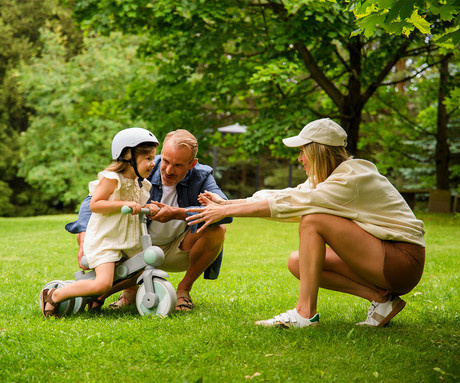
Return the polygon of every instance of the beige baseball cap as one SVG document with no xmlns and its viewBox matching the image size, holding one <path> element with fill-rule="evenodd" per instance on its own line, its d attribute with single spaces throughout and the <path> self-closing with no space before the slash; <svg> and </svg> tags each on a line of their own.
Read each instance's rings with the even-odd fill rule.
<svg viewBox="0 0 460 383">
<path fill-rule="evenodd" d="M 313 142 L 331 146 L 346 146 L 347 140 L 347 134 L 343 128 L 329 118 L 325 118 L 321 119 L 315 120 L 306 125 L 298 135 L 283 139 L 284 144 L 289 147 L 299 147 L 307 144 Z"/>
</svg>

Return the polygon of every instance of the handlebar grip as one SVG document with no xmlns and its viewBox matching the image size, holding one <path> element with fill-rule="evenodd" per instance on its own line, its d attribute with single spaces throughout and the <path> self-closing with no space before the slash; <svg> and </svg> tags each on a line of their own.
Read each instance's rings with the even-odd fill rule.
<svg viewBox="0 0 460 383">
<path fill-rule="evenodd" d="M 130 214 L 132 214 L 132 210 L 129 206 L 123 205 L 121 209 L 121 213 L 125 215 Z"/>
<path fill-rule="evenodd" d="M 129 206 L 125 205 L 121 207 L 121 213 L 125 215 L 130 214 L 132 214 L 133 211 Z M 147 208 L 142 208 L 141 211 L 141 213 L 146 214 L 150 214 L 150 210 Z"/>
</svg>

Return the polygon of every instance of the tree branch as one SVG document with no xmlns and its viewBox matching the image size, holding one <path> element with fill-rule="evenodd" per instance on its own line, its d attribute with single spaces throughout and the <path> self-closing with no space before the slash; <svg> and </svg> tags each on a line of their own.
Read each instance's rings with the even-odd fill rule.
<svg viewBox="0 0 460 383">
<path fill-rule="evenodd" d="M 363 95 L 362 103 L 364 106 L 372 95 L 373 95 L 384 79 L 388 74 L 396 63 L 402 57 L 406 50 L 409 45 L 410 45 L 411 41 L 407 40 L 401 46 L 394 55 L 392 59 L 388 61 L 386 65 L 382 69 L 374 81 L 370 84 L 366 90 Z"/>
<path fill-rule="evenodd" d="M 299 54 L 305 66 L 310 73 L 312 77 L 328 95 L 334 103 L 339 109 L 343 103 L 344 97 L 340 91 L 325 75 L 321 69 L 320 69 L 311 53 L 305 45 L 299 41 L 293 44 L 295 48 Z"/>
<path fill-rule="evenodd" d="M 336 45 L 334 51 L 339 60 L 342 64 L 347 70 L 349 72 L 351 72 L 351 70 L 348 64 L 343 58 L 338 51 Z"/>
<path fill-rule="evenodd" d="M 448 118 L 450 119 L 452 115 L 453 115 L 458 111 L 460 107 L 459 106 L 455 106 L 457 107 L 453 108 L 451 112 L 447 114 Z"/>
<path fill-rule="evenodd" d="M 428 69 L 429 68 L 438 64 L 442 62 L 444 60 L 440 60 L 440 61 L 431 64 L 427 64 L 427 66 L 422 69 L 418 70 L 414 75 L 408 76 L 402 79 L 390 82 L 385 82 L 380 84 L 380 86 L 385 86 L 394 85 L 399 83 L 408 81 L 416 77 L 421 73 L 422 73 Z"/>
<path fill-rule="evenodd" d="M 385 101 L 377 94 L 376 97 L 381 103 L 388 107 L 401 118 L 402 122 L 407 126 L 411 128 L 417 132 L 426 135 L 430 135 L 434 137 L 435 137 L 435 134 L 431 133 L 428 131 L 422 128 L 415 122 L 410 119 L 406 115 L 402 114 L 399 110 L 395 108 L 391 105 Z"/>
<path fill-rule="evenodd" d="M 417 47 L 406 51 L 404 56 L 402 57 L 419 56 L 423 53 L 426 53 L 438 50 L 440 48 L 439 47 L 431 45 L 427 45 L 429 46 Z"/>
<path fill-rule="evenodd" d="M 282 89 L 279 83 L 278 82 L 274 85 L 276 85 L 276 87 L 281 95 L 283 99 L 287 98 L 287 96 Z"/>
</svg>

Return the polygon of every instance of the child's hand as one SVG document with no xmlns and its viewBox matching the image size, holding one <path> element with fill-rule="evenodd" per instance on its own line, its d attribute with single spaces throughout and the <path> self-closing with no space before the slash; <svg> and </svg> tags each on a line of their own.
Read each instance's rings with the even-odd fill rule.
<svg viewBox="0 0 460 383">
<path fill-rule="evenodd" d="M 225 200 L 217 194 L 208 191 L 204 191 L 206 192 L 200 194 L 198 197 L 198 201 L 203 205 L 208 205 L 210 201 L 218 204 L 223 205 L 227 202 Z"/>
<path fill-rule="evenodd" d="M 136 215 L 140 213 L 142 206 L 137 203 L 133 201 L 123 201 L 125 206 L 126 205 L 132 209 L 132 215 Z"/>
</svg>

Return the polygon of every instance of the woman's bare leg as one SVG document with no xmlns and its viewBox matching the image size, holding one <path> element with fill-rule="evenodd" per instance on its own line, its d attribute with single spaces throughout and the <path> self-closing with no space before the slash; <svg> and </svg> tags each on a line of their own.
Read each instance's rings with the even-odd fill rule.
<svg viewBox="0 0 460 383">
<path fill-rule="evenodd" d="M 378 298 L 379 294 L 384 292 L 388 286 L 383 273 L 384 252 L 381 240 L 369 234 L 352 221 L 344 218 L 325 214 L 312 214 L 302 218 L 299 228 L 299 245 L 298 268 L 291 266 L 300 280 L 300 289 L 298 302 L 296 306 L 297 312 L 305 318 L 312 318 L 316 313 L 316 307 L 318 291 L 320 286 L 350 293 L 370 299 Z M 325 269 L 333 264 L 334 258 L 330 255 L 326 264 L 326 243 L 330 246 L 333 251 L 348 267 L 344 269 L 345 274 L 341 274 Z M 336 267 L 341 264 L 336 261 Z"/>
<path fill-rule="evenodd" d="M 383 302 L 387 299 L 383 297 L 387 294 L 387 290 L 383 289 L 371 284 L 362 278 L 351 269 L 331 248 L 327 247 L 325 259 L 320 281 L 320 287 L 327 289 L 346 293 L 360 297 L 372 301 Z M 294 251 L 290 256 L 288 264 L 288 268 L 295 277 L 300 279 L 299 266 L 299 251 Z"/>
</svg>

